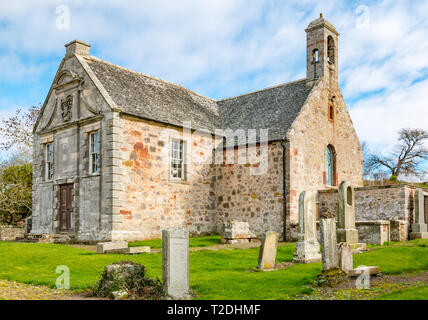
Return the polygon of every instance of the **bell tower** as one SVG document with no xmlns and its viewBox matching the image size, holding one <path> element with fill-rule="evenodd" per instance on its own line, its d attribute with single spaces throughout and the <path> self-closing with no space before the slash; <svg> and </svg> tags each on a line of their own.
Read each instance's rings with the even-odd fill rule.
<svg viewBox="0 0 428 320">
<path fill-rule="evenodd" d="M 338 81 L 338 38 L 339 34 L 335 28 L 331 23 L 324 19 L 321 13 L 319 18 L 311 22 L 305 30 L 307 34 L 307 79 L 310 80 L 317 79 L 328 76 L 330 81 Z"/>
</svg>

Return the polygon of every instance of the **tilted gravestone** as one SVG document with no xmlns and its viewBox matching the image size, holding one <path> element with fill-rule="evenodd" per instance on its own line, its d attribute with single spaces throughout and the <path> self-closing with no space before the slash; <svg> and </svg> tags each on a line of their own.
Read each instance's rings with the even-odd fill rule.
<svg viewBox="0 0 428 320">
<path fill-rule="evenodd" d="M 347 273 L 349 273 L 353 268 L 353 261 L 352 246 L 349 244 L 345 243 L 341 243 L 339 246 L 339 268 Z"/>
<path fill-rule="evenodd" d="M 411 227 L 412 231 L 409 236 L 410 236 L 410 239 L 416 239 L 420 238 L 424 239 L 428 238 L 427 225 L 425 220 L 424 203 L 424 194 L 422 190 L 418 188 L 415 192 L 415 214 L 414 223 L 412 223 Z"/>
<path fill-rule="evenodd" d="M 262 235 L 262 240 L 259 253 L 258 264 L 258 269 L 262 270 L 271 269 L 275 267 L 276 254 L 277 252 L 278 233 L 273 231 L 269 231 Z"/>
<path fill-rule="evenodd" d="M 178 228 L 173 229 L 165 230 L 162 231 L 162 267 L 163 274 L 162 274 L 164 289 L 166 294 L 175 299 L 183 299 L 188 298 L 189 294 L 189 232 Z"/>
<path fill-rule="evenodd" d="M 299 197 L 299 216 L 298 237 L 298 241 L 296 244 L 296 250 L 294 256 L 294 261 L 300 263 L 306 263 L 321 261 L 321 256 L 319 248 L 319 243 L 317 239 L 316 220 L 316 201 L 317 191 L 303 191 Z"/>
<path fill-rule="evenodd" d="M 355 221 L 355 191 L 350 182 L 344 181 L 339 185 L 338 200 L 338 213 L 337 238 L 338 242 L 344 242 L 352 244 L 358 243 L 358 232 L 356 228 Z"/>
<path fill-rule="evenodd" d="M 336 222 L 335 218 L 324 218 L 320 220 L 320 234 L 322 253 L 322 258 L 323 270 L 326 271 L 330 269 L 337 268 L 339 267 L 339 257 L 337 244 L 336 231 Z"/>
</svg>

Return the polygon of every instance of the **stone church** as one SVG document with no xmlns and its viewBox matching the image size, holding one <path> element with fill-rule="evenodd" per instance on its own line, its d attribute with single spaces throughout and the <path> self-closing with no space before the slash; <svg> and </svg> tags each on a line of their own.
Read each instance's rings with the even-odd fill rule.
<svg viewBox="0 0 428 320">
<path fill-rule="evenodd" d="M 338 33 L 333 25 L 321 16 L 309 24 L 306 30 L 306 78 L 218 101 L 205 97 L 177 85 L 112 64 L 90 55 L 90 45 L 78 40 L 66 44 L 66 54 L 61 62 L 34 128 L 34 167 L 32 233 L 58 235 L 78 241 L 121 240 L 136 240 L 160 237 L 163 229 L 173 226 L 185 227 L 192 234 L 206 234 L 218 232 L 220 224 L 232 220 L 247 221 L 255 235 L 271 229 L 278 232 L 281 239 L 294 240 L 298 216 L 298 197 L 300 192 L 307 189 L 320 190 L 336 189 L 340 181 L 347 180 L 357 187 L 363 184 L 363 156 L 359 141 L 338 84 L 339 59 L 338 50 Z M 249 161 L 244 153 L 260 155 L 263 149 L 266 154 L 265 170 L 255 173 L 261 164 Z M 244 133 L 244 139 L 232 139 L 232 143 L 225 143 L 226 137 L 215 133 L 219 130 Z M 257 139 L 250 140 L 250 130 L 257 131 Z M 267 133 L 267 141 L 261 139 L 261 130 Z M 246 161 L 236 161 L 242 152 Z M 234 161 L 225 161 L 231 153 Z"/>
</svg>

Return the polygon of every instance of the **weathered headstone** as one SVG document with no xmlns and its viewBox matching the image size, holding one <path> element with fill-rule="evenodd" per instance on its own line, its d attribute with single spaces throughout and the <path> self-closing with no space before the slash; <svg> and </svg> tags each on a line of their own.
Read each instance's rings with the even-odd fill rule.
<svg viewBox="0 0 428 320">
<path fill-rule="evenodd" d="M 337 268 L 339 267 L 339 259 L 337 243 L 336 232 L 336 222 L 335 218 L 321 218 L 320 221 L 320 234 L 322 253 L 322 258 L 323 270 L 326 271 L 330 269 Z"/>
<path fill-rule="evenodd" d="M 370 276 L 378 274 L 381 272 L 380 268 L 377 266 L 360 266 L 356 268 L 349 271 L 348 275 L 351 277 L 357 277 L 363 274 Z"/>
<path fill-rule="evenodd" d="M 353 269 L 353 261 L 352 246 L 349 244 L 345 243 L 341 243 L 339 246 L 339 268 L 344 271 L 348 273 L 349 273 L 349 271 Z"/>
<path fill-rule="evenodd" d="M 151 250 L 150 246 L 142 246 L 140 247 L 132 247 L 117 249 L 105 250 L 104 254 L 105 253 L 127 254 L 133 255 L 131 254 L 150 253 L 151 251 Z"/>
<path fill-rule="evenodd" d="M 235 221 L 225 222 L 223 225 L 221 236 L 221 243 L 231 244 L 238 243 L 249 242 L 251 239 L 257 237 L 250 232 L 249 222 L 237 221 L 233 220 Z"/>
<path fill-rule="evenodd" d="M 424 239 L 428 238 L 427 225 L 425 220 L 424 205 L 424 194 L 422 190 L 418 188 L 415 192 L 415 214 L 414 223 L 412 223 L 411 228 L 412 232 L 410 234 L 410 239 Z"/>
<path fill-rule="evenodd" d="M 271 269 L 275 267 L 275 263 L 277 250 L 278 234 L 273 231 L 269 231 L 262 235 L 262 239 L 259 253 L 258 264 L 258 269 L 262 270 Z"/>
<path fill-rule="evenodd" d="M 346 242 L 352 244 L 358 243 L 358 232 L 355 225 L 355 193 L 354 189 L 351 184 L 347 181 L 342 181 L 339 187 L 338 198 L 338 213 L 337 238 L 338 242 Z"/>
<path fill-rule="evenodd" d="M 407 223 L 406 221 L 398 220 L 391 220 L 390 223 L 390 237 L 391 241 L 407 241 L 408 237 L 408 232 Z"/>
<path fill-rule="evenodd" d="M 163 276 L 162 274 L 164 289 L 166 294 L 175 299 L 181 299 L 189 297 L 189 234 L 187 231 L 177 228 L 173 229 L 165 230 L 162 231 L 162 248 Z"/>
<path fill-rule="evenodd" d="M 317 191 L 303 191 L 299 197 L 299 216 L 298 237 L 298 241 L 296 244 L 296 250 L 294 256 L 294 261 L 300 263 L 307 263 L 316 262 L 321 260 L 320 247 L 317 237 L 316 222 L 316 201 Z"/>
<path fill-rule="evenodd" d="M 128 243 L 125 241 L 114 241 L 112 242 L 102 242 L 97 244 L 97 253 L 101 254 L 106 253 L 108 253 L 108 251 L 120 249 L 124 249 L 128 248 Z"/>
</svg>

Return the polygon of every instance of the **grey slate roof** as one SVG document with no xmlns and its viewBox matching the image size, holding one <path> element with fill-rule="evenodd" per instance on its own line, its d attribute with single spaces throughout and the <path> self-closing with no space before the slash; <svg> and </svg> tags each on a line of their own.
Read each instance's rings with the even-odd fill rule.
<svg viewBox="0 0 428 320">
<path fill-rule="evenodd" d="M 90 56 L 86 61 L 119 109 L 126 113 L 137 116 L 174 125 L 182 126 L 184 121 L 191 121 L 192 129 L 202 129 L 212 132 L 216 129 L 269 129 L 269 141 L 282 140 L 300 111 L 312 88 L 306 85 L 306 79 L 299 80 L 228 99 L 217 101 L 196 94 L 178 85 L 167 82 L 114 65 Z"/>
<path fill-rule="evenodd" d="M 306 85 L 306 79 L 292 82 L 269 88 L 263 90 L 240 96 L 224 100 L 218 101 L 218 107 L 220 116 L 223 120 L 224 127 L 234 130 L 241 128 L 248 129 L 269 129 L 269 141 L 281 140 L 285 138 L 285 133 L 291 126 L 293 122 L 299 113 L 312 88 Z"/>
<path fill-rule="evenodd" d="M 191 121 L 192 128 L 197 129 L 203 129 L 213 132 L 215 128 L 221 127 L 221 123 L 214 100 L 200 96 L 180 86 L 147 76 L 109 63 L 98 59 L 91 58 L 86 60 L 88 64 L 118 107 L 124 112 L 133 115 L 153 120 L 175 125 L 182 126 L 184 121 Z"/>
</svg>

